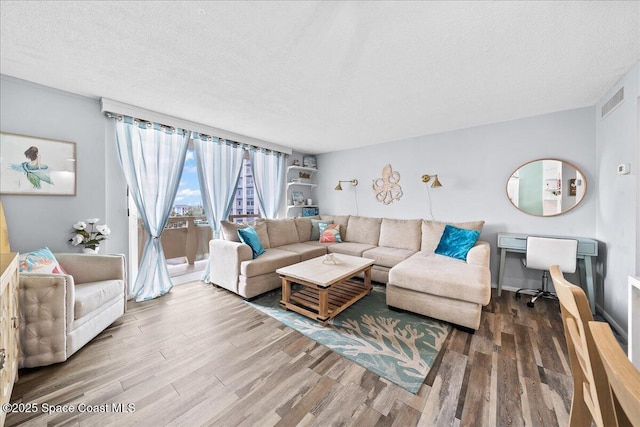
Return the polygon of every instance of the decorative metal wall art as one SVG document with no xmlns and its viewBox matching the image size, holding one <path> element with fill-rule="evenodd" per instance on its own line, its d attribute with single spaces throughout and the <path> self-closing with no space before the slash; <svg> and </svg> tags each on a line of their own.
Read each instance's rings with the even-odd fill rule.
<svg viewBox="0 0 640 427">
<path fill-rule="evenodd" d="M 398 200 L 402 197 L 403 193 L 400 185 L 398 184 L 400 180 L 400 174 L 396 171 L 392 171 L 392 165 L 388 164 L 382 168 L 382 177 L 375 180 L 373 182 L 372 188 L 376 198 L 378 201 L 387 205 L 391 203 L 395 200 Z"/>
</svg>

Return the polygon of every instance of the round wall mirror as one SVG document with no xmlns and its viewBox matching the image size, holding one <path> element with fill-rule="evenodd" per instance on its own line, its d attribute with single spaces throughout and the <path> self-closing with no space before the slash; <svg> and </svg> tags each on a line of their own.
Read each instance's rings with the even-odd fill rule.
<svg viewBox="0 0 640 427">
<path fill-rule="evenodd" d="M 521 166 L 512 173 L 507 182 L 506 189 L 508 198 L 515 207 L 528 214 L 539 216 L 554 216 L 567 212 L 579 204 L 585 196 L 587 188 L 587 183 L 582 171 L 572 164 L 558 159 L 541 159 L 532 161 Z"/>
</svg>

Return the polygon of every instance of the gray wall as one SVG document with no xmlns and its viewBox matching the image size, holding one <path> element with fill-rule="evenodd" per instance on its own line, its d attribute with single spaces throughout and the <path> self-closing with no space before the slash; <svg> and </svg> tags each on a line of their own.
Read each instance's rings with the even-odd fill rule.
<svg viewBox="0 0 640 427">
<path fill-rule="evenodd" d="M 481 219 L 486 221 L 481 237 L 492 245 L 492 282 L 496 284 L 499 259 L 496 244 L 496 232 L 515 232 L 596 238 L 595 223 L 598 188 L 594 185 L 580 205 L 566 214 L 554 217 L 538 217 L 519 212 L 506 197 L 506 181 L 520 165 L 538 158 L 559 158 L 573 163 L 584 172 L 589 185 L 596 184 L 595 139 L 594 109 L 590 107 L 554 113 L 511 121 L 377 145 L 360 149 L 351 149 L 318 156 L 317 195 L 323 213 L 399 218 L 429 218 L 429 200 L 426 186 L 419 178 L 424 174 L 437 174 L 444 187 L 430 189 L 434 219 L 442 221 L 459 221 Z M 400 183 L 404 194 L 400 200 L 387 205 L 377 202 L 372 191 L 372 181 L 380 177 L 382 168 L 388 163 L 401 175 Z M 504 285 L 517 288 L 525 286 L 540 287 L 540 273 L 522 267 L 516 256 L 508 258 Z M 355 189 L 349 185 L 343 185 L 344 191 L 333 191 L 336 181 L 357 178 L 360 183 Z"/>
<path fill-rule="evenodd" d="M 65 196 L 4 195 L 0 196 L 5 210 L 12 250 L 23 252 L 47 246 L 55 252 L 80 252 L 66 242 L 71 236 L 72 224 L 77 221 L 92 217 L 102 218 L 100 223 L 108 223 L 113 233 L 100 250 L 106 253 L 127 253 L 126 210 L 126 187 L 117 159 L 113 137 L 106 134 L 111 131 L 110 120 L 101 113 L 99 101 L 42 86 L 5 76 L 0 76 L 0 131 L 5 132 L 75 142 L 77 161 L 77 193 L 75 197 Z"/>
<path fill-rule="evenodd" d="M 632 70 L 617 84 L 606 93 L 595 109 L 596 137 L 597 179 L 594 190 L 598 195 L 596 223 L 597 238 L 606 243 L 606 267 L 598 272 L 604 279 L 603 286 L 598 289 L 598 302 L 619 326 L 626 330 L 627 326 L 628 297 L 627 292 L 628 276 L 640 274 L 639 248 L 640 232 L 640 211 L 638 207 L 639 164 L 639 122 L 638 99 L 640 92 L 640 65 L 636 64 Z M 601 107 L 624 85 L 625 100 L 605 118 L 601 118 Z M 631 163 L 631 171 L 630 175 L 617 175 L 617 165 L 622 163 Z"/>
</svg>

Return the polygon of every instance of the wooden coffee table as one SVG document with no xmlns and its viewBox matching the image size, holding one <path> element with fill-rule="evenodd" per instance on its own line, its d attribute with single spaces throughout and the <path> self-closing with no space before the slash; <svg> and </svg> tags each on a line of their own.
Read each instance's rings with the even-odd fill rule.
<svg viewBox="0 0 640 427">
<path fill-rule="evenodd" d="M 335 263 L 324 263 L 324 256 L 319 257 L 275 270 L 282 277 L 282 295 L 281 304 L 284 309 L 294 311 L 318 321 L 321 325 L 325 326 L 329 320 L 371 292 L 371 267 L 375 260 L 334 253 Z M 350 280 L 360 273 L 364 273 L 364 283 Z M 296 283 L 303 285 L 301 289 L 292 293 L 291 283 Z"/>
</svg>

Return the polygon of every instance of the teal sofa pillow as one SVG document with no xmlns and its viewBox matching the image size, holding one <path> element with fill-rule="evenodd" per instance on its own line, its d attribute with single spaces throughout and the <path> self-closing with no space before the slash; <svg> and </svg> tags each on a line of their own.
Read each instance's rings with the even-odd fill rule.
<svg viewBox="0 0 640 427">
<path fill-rule="evenodd" d="M 467 254 L 477 241 L 480 234 L 480 232 L 476 230 L 471 230 L 459 228 L 450 225 L 446 225 L 438 245 L 435 251 L 436 254 L 447 256 L 466 261 Z"/>
<path fill-rule="evenodd" d="M 237 230 L 238 237 L 242 243 L 246 244 L 251 247 L 253 255 L 253 260 L 265 252 L 258 235 L 256 231 L 252 226 L 248 226 L 248 227 Z"/>
</svg>

